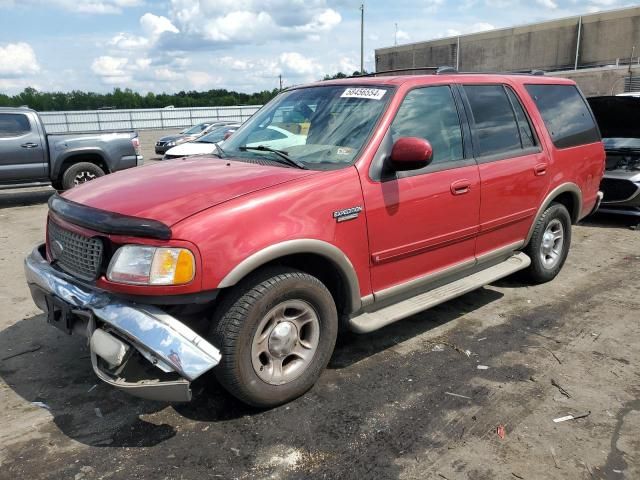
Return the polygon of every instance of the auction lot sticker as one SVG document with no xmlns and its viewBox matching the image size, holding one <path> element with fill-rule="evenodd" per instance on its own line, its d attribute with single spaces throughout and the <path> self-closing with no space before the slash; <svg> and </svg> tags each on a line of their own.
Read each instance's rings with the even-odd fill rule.
<svg viewBox="0 0 640 480">
<path fill-rule="evenodd" d="M 348 88 L 342 93 L 341 98 L 361 98 L 366 99 L 381 100 L 387 91 L 383 89 L 369 88 L 364 88 L 356 87 L 354 88 Z"/>
</svg>

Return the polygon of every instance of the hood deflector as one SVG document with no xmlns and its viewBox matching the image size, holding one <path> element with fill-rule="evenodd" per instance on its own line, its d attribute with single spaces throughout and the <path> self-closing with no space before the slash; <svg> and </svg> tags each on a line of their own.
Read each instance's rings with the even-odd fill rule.
<svg viewBox="0 0 640 480">
<path fill-rule="evenodd" d="M 171 238 L 172 231 L 170 227 L 160 221 L 115 213 L 83 205 L 54 194 L 48 201 L 50 211 L 68 222 L 99 232 L 107 234 L 127 235 L 167 240 Z"/>
</svg>

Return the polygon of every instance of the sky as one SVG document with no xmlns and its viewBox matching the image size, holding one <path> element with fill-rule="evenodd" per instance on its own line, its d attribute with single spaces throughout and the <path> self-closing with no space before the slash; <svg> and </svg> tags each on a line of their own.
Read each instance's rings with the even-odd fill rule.
<svg viewBox="0 0 640 480">
<path fill-rule="evenodd" d="M 0 0 L 0 92 L 13 94 L 29 86 L 42 91 L 64 91 L 79 90 L 105 92 L 117 87 L 155 93 L 224 88 L 248 93 L 277 87 L 281 74 L 285 86 L 320 80 L 325 74 L 360 70 L 360 0 Z M 374 71 L 374 49 L 400 44 L 518 25 L 634 5 L 625 0 L 365 0 L 365 70 Z"/>
</svg>

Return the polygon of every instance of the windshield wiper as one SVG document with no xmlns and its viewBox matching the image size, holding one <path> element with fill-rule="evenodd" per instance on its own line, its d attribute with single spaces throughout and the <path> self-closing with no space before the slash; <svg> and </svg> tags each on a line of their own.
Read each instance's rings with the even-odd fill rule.
<svg viewBox="0 0 640 480">
<path fill-rule="evenodd" d="M 308 169 L 305 165 L 293 159 L 288 156 L 288 152 L 261 145 L 258 146 L 243 146 L 239 147 L 240 152 L 241 151 L 255 150 L 258 151 L 270 152 L 279 156 L 284 162 L 280 163 L 285 163 L 291 166 L 302 169 Z"/>
</svg>

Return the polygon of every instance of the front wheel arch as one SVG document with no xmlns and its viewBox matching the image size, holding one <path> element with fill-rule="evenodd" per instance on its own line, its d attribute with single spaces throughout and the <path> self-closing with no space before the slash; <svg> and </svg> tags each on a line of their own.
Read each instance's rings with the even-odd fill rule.
<svg viewBox="0 0 640 480">
<path fill-rule="evenodd" d="M 271 266 L 288 266 L 317 277 L 324 283 L 333 295 L 339 310 L 340 314 L 350 314 L 360 309 L 361 303 L 359 282 L 355 269 L 346 254 L 332 244 L 317 239 L 297 239 L 283 242 L 269 246 L 247 257 L 232 269 L 219 284 L 217 288 L 226 289 L 234 286 L 258 270 Z"/>
</svg>

